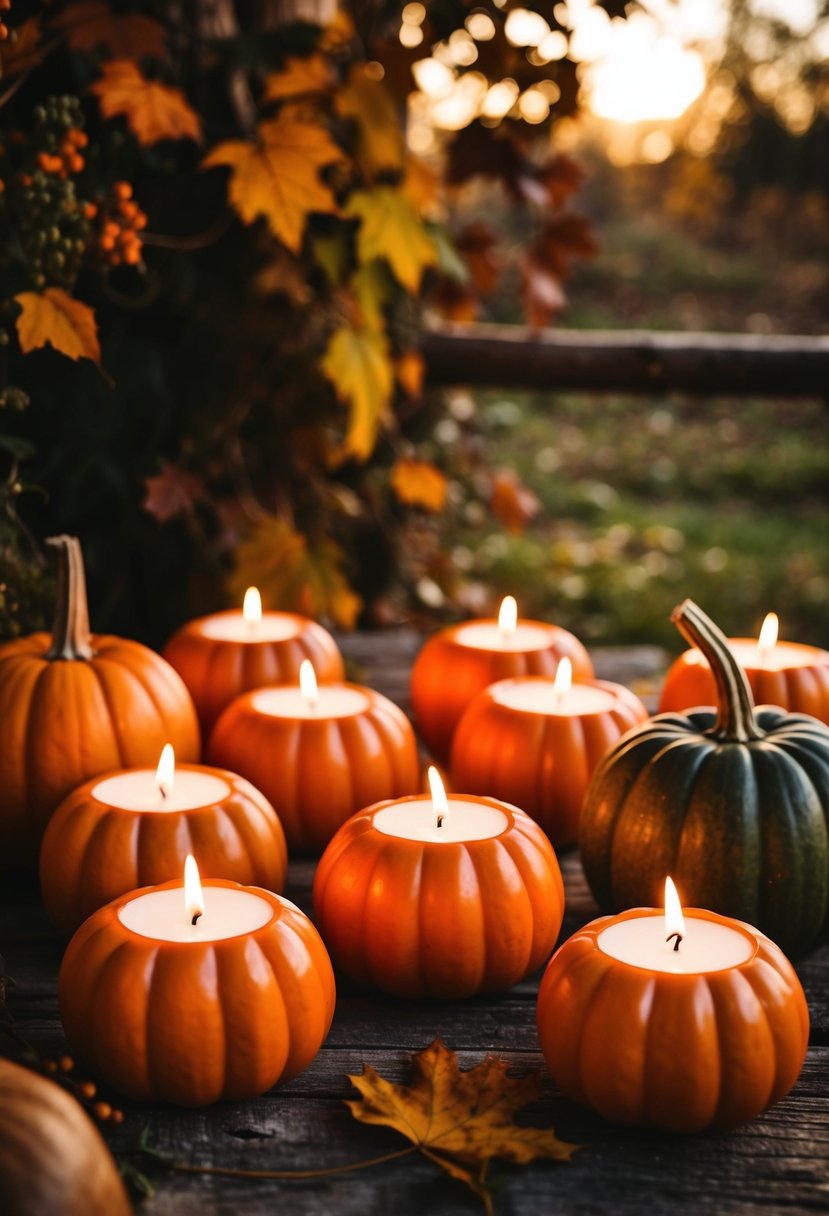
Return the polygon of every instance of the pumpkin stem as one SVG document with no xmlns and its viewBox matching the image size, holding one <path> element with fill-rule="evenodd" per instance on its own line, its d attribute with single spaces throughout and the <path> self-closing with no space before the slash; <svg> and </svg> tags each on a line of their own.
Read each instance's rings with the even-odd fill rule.
<svg viewBox="0 0 829 1216">
<path fill-rule="evenodd" d="M 57 549 L 58 568 L 56 613 L 52 633 L 52 644 L 46 655 L 47 659 L 88 660 L 94 656 L 91 648 L 86 585 L 82 553 L 79 539 L 61 534 L 46 541 Z"/>
<path fill-rule="evenodd" d="M 754 701 L 748 680 L 730 648 L 725 636 L 712 620 L 690 599 L 686 599 L 672 611 L 671 620 L 690 644 L 698 648 L 708 661 L 716 683 L 718 708 L 717 720 L 711 733 L 740 743 L 763 738 L 763 733 L 757 724 L 754 713 Z"/>
</svg>

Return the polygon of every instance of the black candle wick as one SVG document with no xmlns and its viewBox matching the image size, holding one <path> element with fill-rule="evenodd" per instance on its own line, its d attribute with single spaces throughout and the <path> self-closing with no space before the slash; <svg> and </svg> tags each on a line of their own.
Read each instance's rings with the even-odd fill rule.
<svg viewBox="0 0 829 1216">
<path fill-rule="evenodd" d="M 437 814 L 437 828 L 442 828 L 444 820 L 444 814 Z"/>
<path fill-rule="evenodd" d="M 675 939 L 673 951 L 678 953 L 680 944 L 683 939 L 683 935 L 677 931 L 666 937 L 666 942 L 669 942 L 673 939 Z"/>
<path fill-rule="evenodd" d="M 191 925 L 195 926 L 202 915 L 202 911 L 198 911 L 193 914 L 191 921 Z"/>
</svg>

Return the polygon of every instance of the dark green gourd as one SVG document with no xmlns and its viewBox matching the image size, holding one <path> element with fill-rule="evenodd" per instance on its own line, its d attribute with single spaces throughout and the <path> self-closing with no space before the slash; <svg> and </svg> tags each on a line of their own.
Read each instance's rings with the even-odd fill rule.
<svg viewBox="0 0 829 1216">
<path fill-rule="evenodd" d="M 601 909 L 613 912 L 634 906 L 661 906 L 666 874 L 673 876 L 685 905 L 706 908 L 755 924 L 793 957 L 804 953 L 821 936 L 829 908 L 829 728 L 814 718 L 768 706 L 755 710 L 751 690 L 720 629 L 688 599 L 671 614 L 682 635 L 705 655 L 716 678 L 717 710 L 702 708 L 684 715 L 665 713 L 628 732 L 602 761 L 590 785 L 582 815 L 580 844 L 586 877 Z"/>
</svg>

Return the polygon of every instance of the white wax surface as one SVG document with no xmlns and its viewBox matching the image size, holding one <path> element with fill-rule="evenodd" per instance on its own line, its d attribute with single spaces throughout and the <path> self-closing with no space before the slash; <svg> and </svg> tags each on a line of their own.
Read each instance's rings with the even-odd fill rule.
<svg viewBox="0 0 829 1216">
<path fill-rule="evenodd" d="M 544 715 L 568 717 L 604 713 L 614 708 L 615 699 L 609 691 L 586 685 L 574 685 L 566 693 L 559 695 L 554 692 L 554 679 L 545 680 L 535 677 L 498 682 L 491 690 L 493 699 L 496 703 L 512 709 Z"/>
<path fill-rule="evenodd" d="M 264 613 L 261 620 L 257 622 L 246 622 L 241 611 L 216 614 L 205 619 L 201 626 L 203 635 L 209 638 L 223 641 L 249 643 L 277 642 L 297 637 L 301 631 L 301 623 L 294 617 L 288 614 L 273 612 Z"/>
<path fill-rule="evenodd" d="M 494 806 L 452 797 L 448 798 L 448 813 L 439 829 L 436 824 L 436 814 L 431 798 L 396 802 L 378 811 L 373 818 L 373 826 L 384 835 L 421 842 L 457 843 L 487 839 L 500 835 L 509 824 L 506 815 Z"/>
<path fill-rule="evenodd" d="M 753 670 L 761 669 L 774 671 L 811 666 L 825 658 L 825 653 L 816 648 L 796 643 L 778 642 L 773 648 L 762 652 L 756 642 L 737 639 L 729 639 L 729 645 L 741 667 Z M 692 662 L 698 665 L 703 665 L 707 662 L 699 650 L 693 650 L 690 657 Z"/>
<path fill-rule="evenodd" d="M 754 952 L 753 944 L 745 935 L 723 924 L 686 916 L 686 931 L 678 950 L 673 949 L 674 941 L 666 942 L 665 918 L 660 914 L 615 922 L 599 934 L 598 945 L 604 953 L 622 962 L 653 971 L 678 974 L 708 973 L 727 969 L 746 962 Z"/>
<path fill-rule="evenodd" d="M 517 652 L 547 648 L 551 641 L 551 631 L 539 625 L 519 622 L 515 630 L 511 634 L 501 630 L 496 621 L 475 621 L 461 626 L 454 634 L 455 641 L 470 648 L 494 651 Z"/>
<path fill-rule="evenodd" d="M 150 892 L 129 901 L 118 912 L 119 919 L 125 927 L 142 936 L 160 941 L 179 942 L 207 942 L 223 940 L 251 932 L 268 923 L 274 913 L 271 903 L 250 892 L 232 888 L 204 885 L 203 890 L 205 910 L 194 927 L 186 912 L 183 886 Z"/>
<path fill-rule="evenodd" d="M 314 705 L 310 704 L 298 687 L 280 687 L 258 690 L 252 697 L 252 703 L 256 711 L 269 716 L 317 720 L 349 716 L 365 711 L 370 706 L 369 698 L 360 690 L 339 685 L 321 685 L 318 690 L 318 696 Z"/>
<path fill-rule="evenodd" d="M 214 804 L 230 796 L 230 787 L 226 781 L 209 773 L 185 769 L 176 769 L 174 790 L 164 798 L 157 787 L 155 769 L 138 769 L 117 774 L 98 783 L 92 789 L 93 796 L 103 803 L 115 808 L 135 811 L 164 813 L 190 810 Z"/>
</svg>

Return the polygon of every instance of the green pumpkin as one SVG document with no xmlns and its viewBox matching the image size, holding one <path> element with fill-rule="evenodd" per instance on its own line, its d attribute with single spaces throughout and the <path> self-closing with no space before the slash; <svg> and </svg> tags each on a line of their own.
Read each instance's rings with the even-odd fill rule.
<svg viewBox="0 0 829 1216">
<path fill-rule="evenodd" d="M 606 756 L 593 777 L 582 814 L 580 844 L 586 878 L 602 910 L 613 912 L 636 906 L 661 906 L 666 875 L 673 876 L 684 904 L 712 910 L 756 925 L 791 956 L 800 955 L 816 942 L 826 921 L 829 904 L 829 729 L 815 718 L 767 706 L 755 711 L 750 687 L 723 634 L 690 599 L 673 611 L 672 619 L 689 642 L 702 650 L 716 678 L 718 709 L 699 709 L 684 715 L 665 713 L 628 732 Z"/>
</svg>

